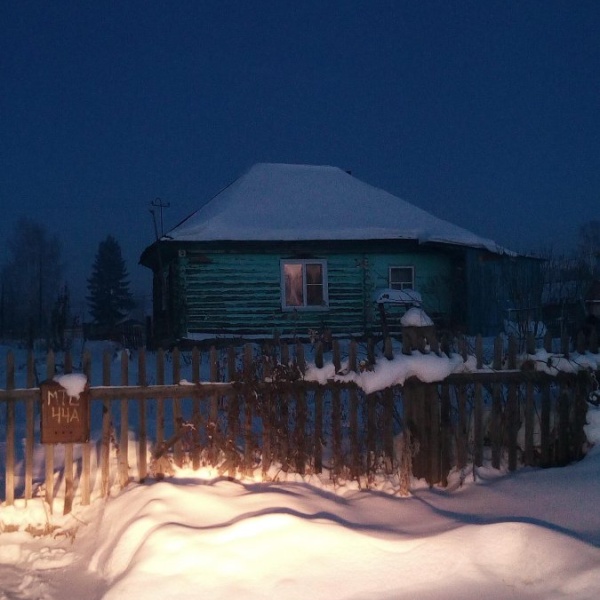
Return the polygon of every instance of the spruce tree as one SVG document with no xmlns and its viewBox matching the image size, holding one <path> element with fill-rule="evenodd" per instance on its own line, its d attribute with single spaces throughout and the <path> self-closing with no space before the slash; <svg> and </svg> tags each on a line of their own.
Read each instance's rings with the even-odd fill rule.
<svg viewBox="0 0 600 600">
<path fill-rule="evenodd" d="M 119 243 L 114 237 L 109 235 L 104 241 L 100 242 L 92 269 L 92 273 L 88 280 L 88 288 L 89 294 L 87 298 L 89 309 L 94 322 L 97 326 L 110 332 L 119 321 L 135 306 L 129 288 L 128 274 Z"/>
</svg>

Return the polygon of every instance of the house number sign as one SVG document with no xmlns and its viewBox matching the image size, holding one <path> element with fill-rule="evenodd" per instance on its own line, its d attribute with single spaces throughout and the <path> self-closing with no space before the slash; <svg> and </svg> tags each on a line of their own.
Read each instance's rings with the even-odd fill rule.
<svg viewBox="0 0 600 600">
<path fill-rule="evenodd" d="M 46 444 L 53 444 L 84 443 L 89 441 L 89 391 L 87 387 L 76 396 L 69 395 L 68 391 L 57 382 L 52 380 L 40 383 L 41 399 L 41 443 Z"/>
</svg>

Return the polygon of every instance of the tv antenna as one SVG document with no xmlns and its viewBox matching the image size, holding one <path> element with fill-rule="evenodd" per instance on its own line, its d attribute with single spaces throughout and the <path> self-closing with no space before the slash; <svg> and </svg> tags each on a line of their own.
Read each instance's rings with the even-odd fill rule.
<svg viewBox="0 0 600 600">
<path fill-rule="evenodd" d="M 154 219 L 155 231 L 158 240 L 158 233 L 156 225 L 155 214 L 154 208 L 158 208 L 160 211 L 160 236 L 162 237 L 164 234 L 163 213 L 163 209 L 170 207 L 170 202 L 164 202 L 159 198 L 157 198 L 150 203 L 153 208 L 149 210 L 152 214 Z"/>
</svg>

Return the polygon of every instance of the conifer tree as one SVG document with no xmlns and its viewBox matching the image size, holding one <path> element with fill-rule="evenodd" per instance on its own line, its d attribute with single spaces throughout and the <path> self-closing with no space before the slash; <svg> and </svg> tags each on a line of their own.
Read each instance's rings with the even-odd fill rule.
<svg viewBox="0 0 600 600">
<path fill-rule="evenodd" d="M 92 273 L 88 280 L 88 293 L 87 300 L 91 315 L 95 324 L 103 329 L 110 330 L 135 306 L 129 288 L 128 274 L 119 243 L 114 237 L 109 235 L 104 241 L 100 242 L 92 269 Z"/>
</svg>

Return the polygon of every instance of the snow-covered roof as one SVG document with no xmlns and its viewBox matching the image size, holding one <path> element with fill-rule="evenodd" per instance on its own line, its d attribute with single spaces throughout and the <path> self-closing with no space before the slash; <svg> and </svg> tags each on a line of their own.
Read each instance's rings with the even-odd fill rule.
<svg viewBox="0 0 600 600">
<path fill-rule="evenodd" d="M 311 240 L 386 240 L 397 239 L 416 240 L 420 243 L 438 242 L 485 249 L 494 253 L 509 252 L 494 242 L 441 219 L 385 191 L 363 182 L 338 167 L 285 164 L 263 164 L 254 166 L 164 236 L 163 240 L 190 241 L 288 241 Z"/>
</svg>

